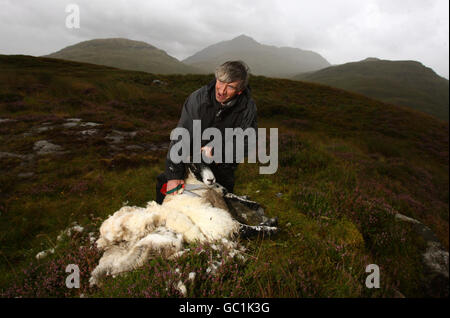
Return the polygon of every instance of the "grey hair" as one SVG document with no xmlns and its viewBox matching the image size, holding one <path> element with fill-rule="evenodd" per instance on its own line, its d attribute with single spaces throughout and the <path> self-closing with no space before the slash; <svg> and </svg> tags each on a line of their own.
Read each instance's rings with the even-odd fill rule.
<svg viewBox="0 0 450 318">
<path fill-rule="evenodd" d="M 246 88 L 248 84 L 249 76 L 249 67 L 242 61 L 228 61 L 217 67 L 215 71 L 215 75 L 216 79 L 220 81 L 225 83 L 229 83 L 237 81 L 241 81 L 240 82 L 238 89 L 240 91 Z"/>
</svg>

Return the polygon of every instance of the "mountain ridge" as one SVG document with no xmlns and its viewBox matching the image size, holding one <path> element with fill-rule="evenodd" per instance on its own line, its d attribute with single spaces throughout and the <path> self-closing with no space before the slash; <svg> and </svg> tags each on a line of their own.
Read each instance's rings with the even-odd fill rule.
<svg viewBox="0 0 450 318">
<path fill-rule="evenodd" d="M 278 47 L 270 45 L 261 44 L 249 36 L 243 34 L 235 38 L 213 44 L 201 50 L 182 61 L 186 64 L 197 67 L 208 73 L 212 73 L 215 67 L 228 60 L 232 60 L 237 59 L 242 60 L 248 64 L 252 73 L 258 75 L 289 78 L 298 71 L 308 71 L 317 70 L 330 65 L 330 63 L 318 53 L 312 51 L 289 47 Z"/>
<path fill-rule="evenodd" d="M 66 47 L 56 52 L 43 56 L 80 62 L 84 62 L 115 67 L 123 69 L 165 74 L 178 73 L 182 74 L 195 73 L 199 73 L 199 70 L 184 64 L 174 57 L 170 56 L 164 51 L 148 43 L 124 38 L 106 38 L 102 39 L 94 39 L 77 43 Z"/>
<path fill-rule="evenodd" d="M 443 120 L 448 120 L 449 112 L 449 81 L 439 75 L 432 69 L 418 61 L 410 60 L 391 61 L 371 57 L 360 61 L 346 63 L 332 66 L 313 72 L 298 74 L 292 79 L 319 83 L 343 89 L 357 93 L 389 103 L 406 106 L 432 115 Z"/>
</svg>

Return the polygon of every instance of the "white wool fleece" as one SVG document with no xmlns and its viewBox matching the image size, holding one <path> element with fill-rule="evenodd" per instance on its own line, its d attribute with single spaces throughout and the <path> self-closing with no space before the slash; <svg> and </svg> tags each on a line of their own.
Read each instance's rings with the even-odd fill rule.
<svg viewBox="0 0 450 318">
<path fill-rule="evenodd" d="M 172 197 L 161 205 L 153 201 L 148 203 L 146 208 L 125 206 L 104 221 L 100 228 L 100 237 L 97 241 L 97 247 L 105 251 L 98 265 L 92 273 L 90 281 L 92 285 L 99 283 L 99 279 L 105 275 L 112 275 L 131 270 L 143 265 L 148 258 L 155 252 L 168 257 L 182 250 L 183 242 L 210 242 L 229 238 L 238 230 L 239 225 L 226 210 L 214 207 L 200 197 L 193 197 L 181 194 Z"/>
<path fill-rule="evenodd" d="M 146 236 L 134 244 L 119 244 L 108 247 L 105 251 L 97 266 L 91 274 L 90 283 L 92 285 L 99 284 L 100 278 L 106 275 L 115 275 L 138 268 L 143 265 L 151 255 L 151 253 L 157 253 L 161 255 L 172 255 L 178 251 L 181 250 L 183 242 L 181 234 L 176 234 L 167 229 L 160 227 L 154 232 Z"/>
<path fill-rule="evenodd" d="M 226 238 L 238 230 L 238 223 L 234 220 L 228 212 L 222 209 L 214 207 L 209 203 L 203 201 L 201 197 L 177 196 L 163 205 L 169 209 L 165 211 L 177 211 L 177 214 L 167 213 L 174 215 L 181 214 L 190 221 L 191 227 L 187 232 L 184 228 L 188 223 L 181 219 L 174 224 L 166 223 L 166 226 L 178 233 L 183 233 L 186 241 L 191 242 L 198 241 L 202 242 L 206 240 L 209 241 L 219 240 L 222 238 Z M 195 234 L 191 232 L 195 229 Z"/>
<path fill-rule="evenodd" d="M 153 208 L 153 213 L 149 213 L 149 206 L 145 208 L 125 206 L 111 216 L 103 222 L 100 228 L 100 237 L 97 241 L 98 248 L 105 248 L 115 243 L 124 241 L 131 242 L 135 242 L 149 233 L 155 230 L 160 224 L 160 213 L 157 208 Z"/>
</svg>

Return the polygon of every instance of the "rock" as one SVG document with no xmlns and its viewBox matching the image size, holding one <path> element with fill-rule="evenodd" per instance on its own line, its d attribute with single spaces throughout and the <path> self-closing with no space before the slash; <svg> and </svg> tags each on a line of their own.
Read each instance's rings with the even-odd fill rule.
<svg viewBox="0 0 450 318">
<path fill-rule="evenodd" d="M 16 158 L 23 159 L 21 160 L 27 159 L 27 157 L 23 155 L 13 154 L 15 153 L 4 152 L 0 152 L 0 159 L 5 158 Z"/>
<path fill-rule="evenodd" d="M 38 155 L 44 155 L 48 154 L 59 153 L 61 152 L 63 148 L 59 145 L 53 144 L 45 140 L 42 140 L 35 142 L 33 149 Z"/>
<path fill-rule="evenodd" d="M 137 131 L 132 131 L 134 132 L 122 132 L 125 133 L 129 138 L 133 138 L 137 135 Z"/>
<path fill-rule="evenodd" d="M 67 122 L 69 123 L 65 123 L 64 122 L 63 127 L 68 128 L 72 128 L 78 126 L 78 123 L 76 122 Z"/>
<path fill-rule="evenodd" d="M 449 253 L 442 249 L 442 247 L 439 242 L 431 242 L 430 240 L 427 244 L 427 248 L 423 256 L 425 263 L 432 271 L 441 275 L 449 279 Z"/>
<path fill-rule="evenodd" d="M 115 143 L 114 144 L 123 142 L 124 138 L 132 138 L 136 136 L 137 132 L 137 131 L 132 132 L 128 132 L 122 131 L 114 130 L 104 138 L 107 140 L 111 143 Z"/>
<path fill-rule="evenodd" d="M 84 130 L 79 132 L 78 134 L 86 136 L 91 136 L 98 133 L 98 130 L 96 129 L 90 129 L 88 130 Z"/>
<path fill-rule="evenodd" d="M 34 176 L 34 173 L 33 172 L 30 172 L 26 173 L 20 173 L 16 176 L 19 178 L 24 178 L 22 179 L 30 178 Z"/>
<path fill-rule="evenodd" d="M 449 291 L 449 254 L 443 247 L 434 233 L 425 225 L 419 221 L 397 213 L 394 217 L 400 221 L 409 223 L 413 225 L 415 230 L 423 239 L 427 243 L 425 250 L 422 255 L 422 259 L 424 266 L 424 271 L 423 288 L 426 295 L 430 297 L 448 297 Z"/>
<path fill-rule="evenodd" d="M 124 139 L 124 136 L 120 135 L 113 134 L 109 134 L 104 138 L 111 143 L 115 144 L 119 143 L 122 143 Z"/>
<path fill-rule="evenodd" d="M 81 123 L 80 126 L 83 127 L 93 127 L 100 126 L 103 124 L 100 124 L 92 122 L 87 122 L 85 123 Z"/>
<path fill-rule="evenodd" d="M 0 118 L 0 123 L 3 123 L 16 122 L 16 120 L 5 118 Z"/>
<path fill-rule="evenodd" d="M 40 133 L 50 130 L 54 128 L 53 126 L 42 126 L 44 127 L 40 127 L 36 128 L 36 130 L 39 134 Z"/>
<path fill-rule="evenodd" d="M 166 83 L 160 80 L 155 79 L 155 80 L 152 81 L 152 84 L 161 85 L 166 85 Z"/>
</svg>

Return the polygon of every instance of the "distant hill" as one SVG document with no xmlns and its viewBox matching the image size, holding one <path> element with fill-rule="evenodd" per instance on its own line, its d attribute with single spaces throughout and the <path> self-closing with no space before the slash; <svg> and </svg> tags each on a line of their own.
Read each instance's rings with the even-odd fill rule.
<svg viewBox="0 0 450 318">
<path fill-rule="evenodd" d="M 449 81 L 439 76 L 431 69 L 416 61 L 396 61 L 382 60 L 375 58 L 369 58 L 362 61 L 333 66 L 314 72 L 306 73 L 297 75 L 293 79 L 324 84 L 362 94 L 389 103 L 410 107 L 415 109 L 435 116 L 443 120 L 448 121 L 449 115 Z"/>
<path fill-rule="evenodd" d="M 184 64 L 164 51 L 142 41 L 137 41 L 121 38 L 111 38 L 109 39 L 96 39 L 82 42 L 65 48 L 57 52 L 44 56 L 61 59 L 104 65 L 130 70 L 143 71 L 152 73 L 167 74 L 178 74 L 199 73 L 199 71 L 192 67 Z"/>
<path fill-rule="evenodd" d="M 251 69 L 252 74 L 273 77 L 280 77 L 289 78 L 301 72 L 315 71 L 330 66 L 329 62 L 317 53 L 296 48 L 286 47 L 278 47 L 261 44 L 246 35 L 242 35 L 231 40 L 220 42 L 210 46 L 187 58 L 182 62 L 196 67 L 207 73 L 213 73 L 216 66 L 228 60 L 235 60 L 237 59 L 245 61 Z"/>
</svg>

